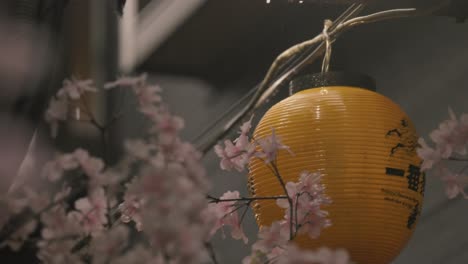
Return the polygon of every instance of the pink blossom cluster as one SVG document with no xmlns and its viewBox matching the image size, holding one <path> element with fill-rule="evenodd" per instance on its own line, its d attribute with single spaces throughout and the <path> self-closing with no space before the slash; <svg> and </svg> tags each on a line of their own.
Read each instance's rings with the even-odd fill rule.
<svg viewBox="0 0 468 264">
<path fill-rule="evenodd" d="M 315 251 L 307 250 L 303 250 L 293 245 L 289 245 L 284 249 L 285 253 L 279 256 L 275 262 L 285 264 L 347 264 L 351 263 L 350 257 L 348 253 L 343 249 L 331 250 L 332 249 L 322 247 Z"/>
<path fill-rule="evenodd" d="M 282 208 L 286 208 L 284 221 L 286 226 L 292 225 L 293 231 L 298 234 L 306 234 L 313 239 L 318 238 L 322 229 L 331 226 L 331 221 L 327 219 L 328 213 L 320 208 L 321 206 L 331 204 L 331 199 L 324 194 L 325 187 L 321 183 L 321 173 L 312 173 L 305 171 L 300 174 L 300 176 L 298 183 L 288 182 L 286 185 L 286 189 L 291 200 L 293 208 L 291 208 L 290 203 L 284 199 L 277 200 L 277 205 Z"/>
<path fill-rule="evenodd" d="M 220 167 L 224 170 L 230 171 L 233 169 L 242 172 L 249 161 L 253 158 L 262 158 L 266 163 L 270 163 L 276 160 L 277 152 L 280 150 L 286 150 L 292 153 L 288 146 L 283 145 L 280 138 L 276 136 L 274 128 L 272 128 L 272 133 L 270 136 L 256 140 L 251 140 L 248 135 L 251 128 L 252 117 L 251 119 L 243 124 L 240 128 L 240 136 L 233 141 L 229 140 L 224 140 L 224 147 L 219 144 L 215 146 L 215 152 L 221 160 L 220 163 Z"/>
<path fill-rule="evenodd" d="M 468 176 L 466 173 L 468 159 L 467 155 L 468 133 L 468 114 L 463 114 L 458 118 L 453 111 L 449 108 L 449 119 L 440 123 L 439 127 L 430 133 L 430 138 L 434 143 L 434 147 L 429 146 L 423 138 L 420 138 L 418 142 L 420 147 L 417 150 L 418 155 L 424 160 L 421 166 L 421 171 L 427 171 L 433 169 L 435 173 L 445 184 L 445 191 L 447 196 L 451 199 L 456 197 L 461 193 L 466 199 L 468 196 L 464 190 L 468 183 Z M 450 162 L 462 162 L 466 164 L 462 168 L 455 172 L 448 166 Z"/>
<path fill-rule="evenodd" d="M 124 223 L 134 222 L 137 229 L 141 231 L 150 243 L 150 251 L 157 252 L 170 257 L 173 263 L 199 263 L 207 258 L 204 243 L 209 240 L 210 227 L 215 219 L 208 213 L 206 199 L 204 194 L 208 186 L 204 178 L 205 176 L 203 169 L 192 163 L 191 159 L 196 159 L 196 152 L 187 145 L 171 146 L 171 153 L 165 152 L 161 158 L 165 160 L 163 164 L 153 163 L 142 165 L 127 185 L 123 203 L 119 205 L 119 210 L 122 214 L 120 219 Z M 148 155 L 148 161 L 154 158 Z"/>
<path fill-rule="evenodd" d="M 89 92 L 97 92 L 97 89 L 95 88 L 92 80 L 78 80 L 74 78 L 64 80 L 62 88 L 58 91 L 54 97 L 50 99 L 48 108 L 45 113 L 45 119 L 49 124 L 51 131 L 51 136 L 56 138 L 58 131 L 59 123 L 67 120 L 69 113 L 70 101 L 75 101 L 80 99 L 84 93 Z"/>
<path fill-rule="evenodd" d="M 310 250 L 302 249 L 291 243 L 285 243 L 280 247 L 276 247 L 271 250 L 270 253 L 266 254 L 258 250 L 255 255 L 247 257 L 243 260 L 243 264 L 277 263 L 286 264 L 348 264 L 352 263 L 349 255 L 347 251 L 343 249 L 332 250 L 326 247 L 322 247 L 316 250 Z"/>
<path fill-rule="evenodd" d="M 248 241 L 248 239 L 244 232 L 242 227 L 241 218 L 238 212 L 240 208 L 236 200 L 236 199 L 240 199 L 240 195 L 238 191 L 228 191 L 221 196 L 220 199 L 229 201 L 217 203 L 213 203 L 209 205 L 209 210 L 214 213 L 216 217 L 216 221 L 211 230 L 211 235 L 214 235 L 218 230 L 222 230 L 224 236 L 224 227 L 231 227 L 231 237 L 237 240 L 242 239 L 246 244 Z"/>
<path fill-rule="evenodd" d="M 118 207 L 121 214 L 120 220 L 124 223 L 134 222 L 136 227 L 148 241 L 147 251 L 156 257 L 161 256 L 170 259 L 171 263 L 201 263 L 209 258 L 204 244 L 210 239 L 210 228 L 215 219 L 208 209 L 205 194 L 210 187 L 207 179 L 205 170 L 200 161 L 201 155 L 191 144 L 182 141 L 178 135 L 184 124 L 182 119 L 171 114 L 161 102 L 159 94 L 160 89 L 154 86 L 146 84 L 146 75 L 135 78 L 125 78 L 105 86 L 111 88 L 118 86 L 131 87 L 139 99 L 139 109 L 151 122 L 148 139 L 127 141 L 125 146 L 131 161 L 129 165 L 139 168 L 130 174 L 131 181 L 127 184 L 123 202 Z"/>
<path fill-rule="evenodd" d="M 29 243 L 30 236 L 40 227 L 40 239 L 35 243 L 38 249 L 37 257 L 44 263 L 149 263 L 203 263 L 210 259 L 205 246 L 211 236 L 211 230 L 216 221 L 216 213 L 209 208 L 205 195 L 210 187 L 205 170 L 200 161 L 201 155 L 192 145 L 181 140 L 178 134 L 185 124 L 181 118 L 171 114 L 161 100 L 159 87 L 147 84 L 145 75 L 135 77 L 126 77 L 105 85 L 105 89 L 130 88 L 137 97 L 139 104 L 138 109 L 149 119 L 151 126 L 145 139 L 130 140 L 125 143 L 126 155 L 119 164 L 112 167 L 101 159 L 90 155 L 86 150 L 79 148 L 72 152 L 59 155 L 45 165 L 42 171 L 43 186 L 24 186 L 20 191 L 1 200 L 10 216 L 0 223 L 4 225 L 17 214 L 31 210 L 33 217 L 17 228 L 1 245 L 19 249 L 24 242 Z M 56 135 L 58 123 L 67 120 L 69 104 L 72 100 L 78 100 L 87 91 L 96 91 L 90 80 L 82 81 L 73 79 L 64 81 L 64 85 L 51 101 L 45 116 L 52 128 L 52 133 Z"/>
<path fill-rule="evenodd" d="M 39 250 L 37 255 L 40 260 L 46 263 L 62 263 L 67 260 L 79 260 L 82 256 L 78 254 L 72 254 L 71 249 L 81 240 L 88 236 L 99 236 L 108 226 L 108 204 L 109 198 L 106 194 L 105 185 L 102 181 L 95 181 L 105 175 L 103 160 L 91 156 L 84 149 L 78 149 L 72 153 L 63 154 L 46 164 L 43 169 L 42 175 L 46 183 L 44 190 L 36 190 L 28 186 L 22 187 L 20 192 L 5 198 L 12 212 L 19 213 L 29 208 L 39 219 L 31 219 L 4 242 L 17 251 L 41 223 L 41 239 L 36 243 Z M 67 199 L 74 188 L 73 181 L 69 181 L 75 174 L 82 175 L 87 187 L 82 191 L 86 194 L 70 203 Z"/>
<path fill-rule="evenodd" d="M 320 235 L 321 230 L 331 225 L 327 212 L 321 209 L 322 205 L 327 205 L 332 202 L 325 194 L 325 189 L 321 181 L 321 174 L 317 173 L 304 172 L 300 174 L 298 182 L 288 182 L 283 186 L 287 193 L 282 197 L 271 197 L 272 200 L 276 200 L 278 206 L 285 209 L 284 220 L 276 221 L 270 226 L 261 228 L 258 235 L 258 239 L 252 246 L 252 254 L 244 259 L 243 264 L 268 263 L 304 263 L 343 264 L 350 263 L 349 256 L 344 250 L 333 251 L 324 247 L 316 252 L 298 249 L 291 241 L 298 235 L 306 234 L 313 240 Z M 283 144 L 273 128 L 270 136 L 256 140 L 251 140 L 248 135 L 252 125 L 250 120 L 241 126 L 239 137 L 233 141 L 225 140 L 224 147 L 218 144 L 215 148 L 216 153 L 221 159 L 220 165 L 221 169 L 243 171 L 247 163 L 254 158 L 262 158 L 265 162 L 265 166 L 272 166 L 272 177 L 282 178 L 276 166 L 276 157 L 279 150 L 287 150 L 292 154 L 291 150 Z M 242 229 L 242 218 L 238 214 L 243 205 L 250 205 L 250 202 L 243 204 L 246 200 L 251 201 L 256 198 L 246 199 L 239 196 L 239 191 L 228 191 L 218 199 L 214 199 L 210 207 L 218 216 L 216 224 L 213 228 L 212 232 L 229 227 L 231 228 L 231 236 L 235 239 L 241 239 L 247 242 L 247 238 Z M 284 184 L 281 179 L 280 184 Z"/>
<path fill-rule="evenodd" d="M 258 240 L 252 246 L 252 255 L 244 259 L 244 263 L 263 263 L 266 261 L 278 263 L 339 263 L 341 264 L 350 263 L 349 257 L 345 251 L 341 250 L 334 252 L 329 249 L 322 249 L 317 252 L 303 250 L 299 250 L 292 242 L 297 235 L 306 234 L 313 240 L 319 236 L 322 229 L 331 226 L 330 220 L 326 218 L 328 213 L 322 210 L 320 206 L 330 204 L 331 200 L 324 194 L 324 186 L 320 183 L 321 175 L 317 173 L 302 172 L 298 183 L 288 182 L 286 186 L 290 200 L 284 199 L 277 199 L 278 206 L 286 209 L 283 220 L 274 222 L 271 226 L 261 228 L 258 235 Z M 344 255 L 340 259 L 335 261 L 335 254 Z M 293 208 L 289 207 L 292 202 Z M 327 251 L 329 254 L 322 253 Z"/>
<path fill-rule="evenodd" d="M 215 146 L 215 152 L 221 160 L 220 163 L 220 167 L 224 170 L 230 171 L 230 170 L 234 169 L 240 172 L 242 172 L 252 156 L 254 155 L 255 151 L 255 144 L 251 143 L 248 135 L 251 128 L 252 117 L 248 122 L 244 123 L 241 127 L 239 137 L 233 142 L 230 140 L 225 140 L 224 147 L 219 144 Z"/>
</svg>

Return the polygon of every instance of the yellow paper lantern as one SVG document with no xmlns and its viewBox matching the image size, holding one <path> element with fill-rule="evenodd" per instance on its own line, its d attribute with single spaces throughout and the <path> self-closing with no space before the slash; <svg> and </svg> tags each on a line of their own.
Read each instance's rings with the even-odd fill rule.
<svg viewBox="0 0 468 264">
<path fill-rule="evenodd" d="M 299 175 L 302 171 L 321 172 L 323 176 L 322 181 L 326 187 L 326 194 L 333 200 L 332 204 L 322 208 L 328 211 L 332 226 L 323 230 L 321 236 L 314 240 L 304 236 L 296 239 L 298 246 L 312 249 L 323 246 L 334 248 L 344 248 L 348 250 L 353 261 L 360 264 L 369 264 L 390 263 L 400 252 L 412 234 L 421 211 L 424 191 L 425 177 L 420 171 L 420 160 L 415 152 L 418 137 L 410 120 L 400 107 L 389 99 L 369 89 L 373 83 L 372 79 L 361 75 L 341 73 L 330 73 L 304 76 L 292 81 L 293 88 L 300 91 L 276 104 L 263 117 L 254 132 L 254 138 L 258 139 L 270 135 L 273 128 L 284 144 L 290 147 L 294 155 L 290 155 L 287 151 L 279 151 L 277 165 L 284 180 L 297 182 Z M 284 195 L 282 188 L 268 167 L 261 160 L 255 159 L 250 164 L 249 187 L 253 196 L 265 196 Z M 259 226 L 268 226 L 274 221 L 282 219 L 285 210 L 278 207 L 275 202 L 266 200 L 254 203 L 254 209 Z"/>
</svg>

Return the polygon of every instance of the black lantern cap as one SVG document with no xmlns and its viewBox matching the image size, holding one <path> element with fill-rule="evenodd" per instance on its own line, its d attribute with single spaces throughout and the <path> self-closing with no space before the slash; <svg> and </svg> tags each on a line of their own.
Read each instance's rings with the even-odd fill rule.
<svg viewBox="0 0 468 264">
<path fill-rule="evenodd" d="M 290 82 L 290 86 L 293 92 L 311 88 L 323 87 L 336 86 L 346 86 L 367 89 L 372 91 L 376 91 L 376 84 L 375 80 L 371 77 L 367 75 L 358 73 L 346 72 L 328 72 L 324 73 L 319 73 L 302 75 L 295 78 Z"/>
</svg>

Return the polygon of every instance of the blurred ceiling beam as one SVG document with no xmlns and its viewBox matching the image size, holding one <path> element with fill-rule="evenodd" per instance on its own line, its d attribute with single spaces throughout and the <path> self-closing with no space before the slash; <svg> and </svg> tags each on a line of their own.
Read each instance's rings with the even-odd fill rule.
<svg viewBox="0 0 468 264">
<path fill-rule="evenodd" d="M 134 68 L 144 61 L 156 49 L 189 17 L 204 4 L 207 0 L 156 0 L 150 1 L 139 13 L 139 0 L 128 0 L 123 12 L 123 16 L 120 22 L 119 29 L 120 34 L 119 57 L 119 67 L 121 72 L 127 73 L 132 72 Z"/>
</svg>

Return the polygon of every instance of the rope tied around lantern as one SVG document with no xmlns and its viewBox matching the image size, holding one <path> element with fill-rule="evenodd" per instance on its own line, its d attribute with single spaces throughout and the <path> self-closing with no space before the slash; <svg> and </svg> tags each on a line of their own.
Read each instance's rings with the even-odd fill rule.
<svg viewBox="0 0 468 264">
<path fill-rule="evenodd" d="M 333 21 L 329 19 L 325 19 L 327 20 L 324 20 L 324 25 L 322 33 L 322 34 L 318 36 L 322 39 L 325 44 L 325 51 L 322 63 L 322 66 L 321 70 L 322 74 L 328 72 L 330 64 L 332 51 L 332 42 L 329 32 L 330 28 L 333 26 Z M 293 95 L 294 91 L 292 86 L 289 86 L 289 96 Z"/>
</svg>

